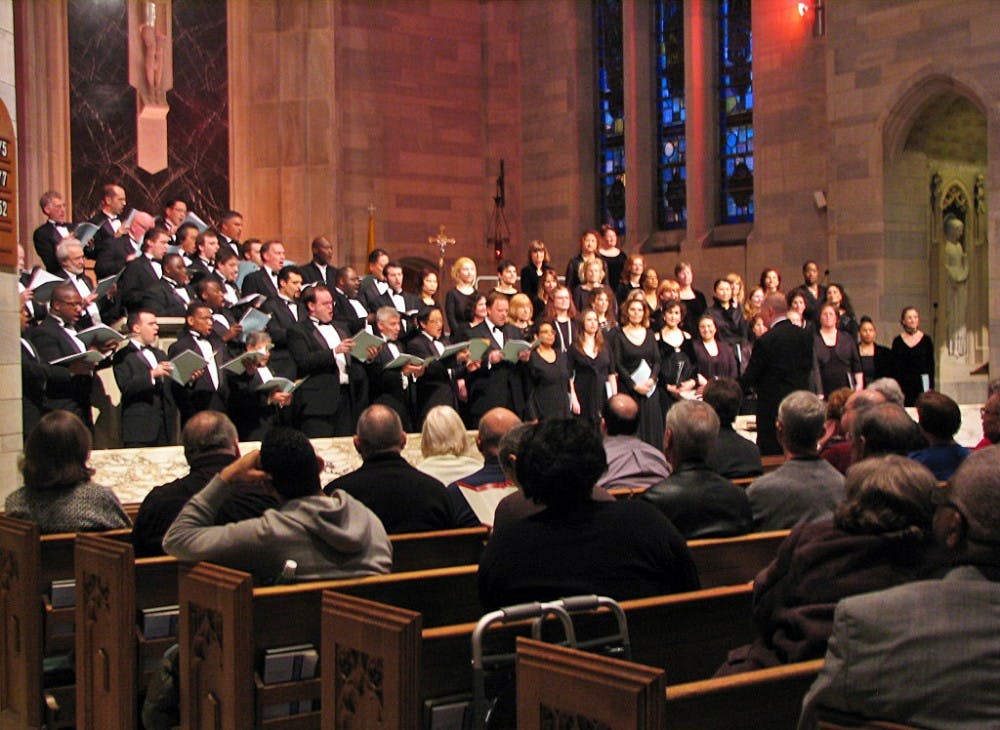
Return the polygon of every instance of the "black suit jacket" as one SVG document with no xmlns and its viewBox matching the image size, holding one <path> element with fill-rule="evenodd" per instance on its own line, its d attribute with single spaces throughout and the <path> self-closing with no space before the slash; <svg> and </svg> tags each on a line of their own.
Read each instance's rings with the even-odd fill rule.
<svg viewBox="0 0 1000 730">
<path fill-rule="evenodd" d="M 415 393 L 416 400 L 415 407 L 416 418 L 415 427 L 420 428 L 428 411 L 436 405 L 446 405 L 458 409 L 457 393 L 453 379 L 449 372 L 449 368 L 454 370 L 457 365 L 453 356 L 444 360 L 437 360 L 426 366 L 423 375 L 417 378 Z M 420 332 L 407 342 L 406 352 L 422 358 L 436 356 L 438 352 L 429 338 Z M 445 337 L 441 337 L 441 343 L 447 346 L 451 342 Z"/>
<path fill-rule="evenodd" d="M 495 407 L 504 407 L 519 415 L 523 412 L 525 400 L 519 363 L 502 362 L 489 366 L 487 359 L 490 351 L 500 349 L 484 321 L 469 330 L 469 339 L 481 338 L 489 340 L 489 347 L 482 360 L 483 364 L 480 368 L 468 374 L 467 383 L 470 416 L 475 423 L 489 410 Z M 519 331 L 513 325 L 507 324 L 502 329 L 505 343 L 520 337 Z"/>
<path fill-rule="evenodd" d="M 268 272 L 263 269 L 251 273 L 247 275 L 243 282 L 242 291 L 245 296 L 254 293 L 261 294 L 270 299 L 278 298 L 278 292 Z"/>
<path fill-rule="evenodd" d="M 77 415 L 86 424 L 92 427 L 90 400 L 93 375 L 73 375 L 66 366 L 47 366 L 47 378 L 44 402 L 44 410 L 49 411 L 58 409 L 67 410 Z M 29 331 L 30 342 L 35 348 L 41 361 L 46 365 L 56 359 L 77 353 L 79 350 L 57 320 L 50 315 L 40 325 Z"/>
<path fill-rule="evenodd" d="M 383 306 L 380 302 L 382 295 L 379 293 L 377 281 L 373 275 L 367 275 L 362 279 L 358 295 L 358 298 L 369 312 L 375 312 L 379 306 Z"/>
<path fill-rule="evenodd" d="M 280 408 L 276 405 L 268 402 L 270 391 L 257 391 L 258 387 L 264 383 L 259 373 L 255 372 L 252 376 L 247 373 L 229 377 L 230 393 L 228 404 L 229 415 L 236 427 L 241 441 L 260 441 L 268 429 L 275 425 L 291 425 L 291 408 Z M 268 368 L 274 376 L 294 380 L 294 373 L 275 364 L 273 353 Z"/>
<path fill-rule="evenodd" d="M 123 441 L 142 442 L 148 445 L 167 445 L 156 441 L 161 431 L 169 438 L 172 432 L 174 408 L 168 378 L 160 376 L 154 381 L 150 378 L 151 367 L 133 342 L 119 348 L 113 359 L 113 373 L 122 397 L 121 425 Z M 158 348 L 153 348 L 152 352 L 157 362 L 167 360 L 167 354 Z"/>
<path fill-rule="evenodd" d="M 37 351 L 32 344 L 29 350 L 22 341 L 21 348 L 21 371 L 23 436 L 25 439 L 37 423 L 44 411 L 44 400 L 48 370 L 54 366 L 47 366 L 38 356 Z"/>
<path fill-rule="evenodd" d="M 153 286 L 142 290 L 140 308 L 149 310 L 158 316 L 175 317 L 184 317 L 186 313 L 187 303 L 176 294 L 174 285 L 160 278 Z M 188 287 L 183 287 L 188 294 L 190 302 L 195 299 L 194 293 Z"/>
<path fill-rule="evenodd" d="M 62 237 L 52 222 L 48 221 L 33 231 L 34 247 L 41 263 L 47 271 L 57 274 L 61 268 L 56 255 L 56 248 Z M 73 227 L 67 224 L 68 233 L 72 233 Z"/>
<path fill-rule="evenodd" d="M 342 405 L 339 377 L 340 371 L 332 351 L 311 319 L 306 318 L 287 330 L 288 347 L 297 368 L 297 377 L 309 377 L 296 391 L 293 397 L 294 414 L 297 418 L 312 417 L 328 417 L 337 413 Z M 350 405 L 353 415 L 358 414 L 367 404 L 367 386 L 363 367 L 347 353 Z M 333 322 L 342 340 L 351 336 L 341 324 Z"/>
<path fill-rule="evenodd" d="M 221 369 L 221 365 L 226 361 L 227 348 L 224 342 L 213 333 L 208 337 L 215 355 L 215 361 L 219 371 L 219 388 L 215 388 L 207 368 L 196 380 L 183 386 L 172 380 L 171 387 L 173 398 L 179 409 L 183 424 L 196 413 L 203 410 L 212 410 L 225 413 L 229 391 L 226 372 Z M 193 350 L 197 355 L 201 353 L 190 331 L 186 331 L 168 348 L 168 357 L 172 358 L 186 350 Z"/>
<path fill-rule="evenodd" d="M 214 271 L 199 258 L 195 256 L 191 264 L 186 268 L 190 279 L 191 284 L 194 284 L 203 278 L 213 275 Z"/>
<path fill-rule="evenodd" d="M 322 276 L 319 266 L 313 261 L 310 262 L 297 268 L 303 277 L 304 284 L 315 283 L 321 283 L 326 285 L 331 291 L 335 288 L 338 270 L 334 265 L 326 265 L 326 278 Z"/>
<path fill-rule="evenodd" d="M 229 238 L 220 233 L 218 237 L 220 246 L 227 246 L 242 260 L 242 251 L 239 242 Z"/>
<path fill-rule="evenodd" d="M 754 388 L 757 392 L 758 401 L 757 416 L 757 443 L 762 455 L 781 454 L 782 450 L 777 441 L 775 423 L 779 404 L 784 397 L 795 390 L 809 390 L 813 364 L 813 335 L 811 329 L 799 328 L 786 319 L 776 324 L 755 343 L 746 370 L 741 378 L 743 388 Z"/>
<path fill-rule="evenodd" d="M 271 354 L 271 364 L 279 369 L 290 374 L 286 376 L 294 379 L 297 375 L 297 369 L 288 347 L 288 330 L 307 318 L 307 313 L 301 303 L 296 302 L 297 318 L 293 316 L 285 299 L 275 298 L 266 300 L 261 306 L 260 310 L 272 316 L 266 328 L 271 337 L 274 347 Z"/>
<path fill-rule="evenodd" d="M 119 273 L 125 265 L 129 256 L 135 252 L 127 232 L 120 236 L 116 236 L 109 219 L 102 213 L 98 213 L 90 221 L 101 227 L 91 240 L 92 248 L 92 256 L 95 260 L 94 272 L 99 279 Z"/>
<path fill-rule="evenodd" d="M 146 291 L 155 289 L 160 279 L 148 257 L 144 254 L 126 264 L 125 269 L 118 281 L 118 297 L 128 311 L 133 311 L 141 308 Z"/>
<path fill-rule="evenodd" d="M 335 288 L 331 288 L 331 292 L 334 302 L 334 320 L 345 324 L 352 335 L 364 328 L 367 319 L 358 316 L 347 295 Z"/>
<path fill-rule="evenodd" d="M 366 363 L 365 367 L 369 382 L 369 394 L 370 402 L 386 405 L 396 411 L 402 422 L 404 431 L 413 432 L 413 415 L 415 404 L 415 382 L 411 376 L 407 376 L 407 387 L 403 388 L 402 369 L 388 369 L 384 367 L 394 359 L 388 345 L 381 348 L 373 361 Z M 407 352 L 400 343 L 396 342 L 395 345 L 400 353 Z"/>
</svg>

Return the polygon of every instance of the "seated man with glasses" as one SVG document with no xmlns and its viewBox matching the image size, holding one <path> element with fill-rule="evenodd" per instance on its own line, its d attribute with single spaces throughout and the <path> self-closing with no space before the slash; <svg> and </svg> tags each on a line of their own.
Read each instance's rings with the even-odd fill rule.
<svg viewBox="0 0 1000 730">
<path fill-rule="evenodd" d="M 995 444 L 1000 443 L 1000 393 L 995 393 L 988 398 L 986 403 L 980 410 L 982 422 L 983 439 L 976 445 L 974 450 L 979 450 Z"/>
<path fill-rule="evenodd" d="M 817 712 L 826 709 L 870 719 L 886 720 L 926 728 L 975 728 L 1000 727 L 1000 691 L 997 683 L 1000 667 L 1000 447 L 990 447 L 973 453 L 963 462 L 947 486 L 935 492 L 934 538 L 951 567 L 942 579 L 908 583 L 887 590 L 846 598 L 838 604 L 823 668 L 805 700 L 799 730 L 816 727 Z"/>
</svg>

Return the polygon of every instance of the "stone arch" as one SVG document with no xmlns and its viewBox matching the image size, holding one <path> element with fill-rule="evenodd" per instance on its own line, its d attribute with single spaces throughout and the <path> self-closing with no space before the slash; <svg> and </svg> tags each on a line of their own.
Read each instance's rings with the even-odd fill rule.
<svg viewBox="0 0 1000 730">
<path fill-rule="evenodd" d="M 949 327 L 949 317 L 954 317 L 955 299 L 950 295 L 953 284 L 946 274 L 943 256 L 942 197 L 957 186 L 971 199 L 978 174 L 989 179 L 988 143 L 990 127 L 997 128 L 978 82 L 943 70 L 924 68 L 901 84 L 885 105 L 887 110 L 879 119 L 875 143 L 881 145 L 880 155 L 872 157 L 882 161 L 884 226 L 886 246 L 886 287 L 920 308 L 923 329 L 932 336 L 938 353 L 938 388 L 964 403 L 981 400 L 986 374 L 970 374 L 989 359 L 988 323 L 990 319 L 988 289 L 990 263 L 987 246 L 971 246 L 971 240 L 986 241 L 985 221 L 967 234 L 970 276 L 968 283 L 971 355 L 955 356 L 947 346 L 955 327 Z"/>
</svg>

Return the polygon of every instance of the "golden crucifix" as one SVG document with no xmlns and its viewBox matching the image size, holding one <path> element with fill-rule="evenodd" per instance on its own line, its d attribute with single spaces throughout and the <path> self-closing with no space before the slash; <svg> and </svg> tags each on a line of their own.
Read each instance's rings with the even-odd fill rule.
<svg viewBox="0 0 1000 730">
<path fill-rule="evenodd" d="M 428 243 L 439 247 L 440 258 L 439 259 L 439 279 L 443 270 L 445 253 L 447 247 L 456 244 L 456 239 L 445 236 L 445 225 L 439 225 L 439 231 L 437 235 L 428 237 Z"/>
</svg>

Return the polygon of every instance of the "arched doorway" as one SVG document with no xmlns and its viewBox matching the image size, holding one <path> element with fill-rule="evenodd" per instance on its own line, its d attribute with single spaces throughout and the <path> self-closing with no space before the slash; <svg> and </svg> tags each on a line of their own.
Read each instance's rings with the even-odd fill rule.
<svg viewBox="0 0 1000 730">
<path fill-rule="evenodd" d="M 913 293 L 913 303 L 921 309 L 921 328 L 933 338 L 937 356 L 937 388 L 960 402 L 980 402 L 984 397 L 989 357 L 989 247 L 986 211 L 987 147 L 987 120 L 981 102 L 971 90 L 949 78 L 931 77 L 916 84 L 898 101 L 885 126 L 885 237 L 912 251 L 906 271 L 895 272 L 900 285 Z"/>
</svg>

